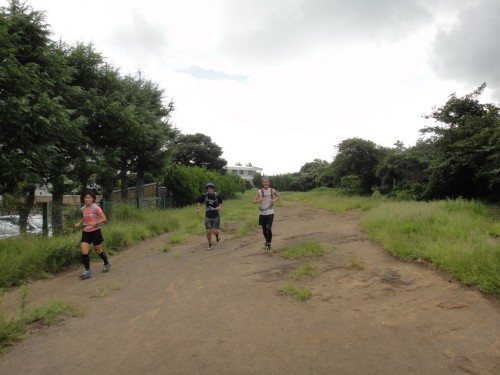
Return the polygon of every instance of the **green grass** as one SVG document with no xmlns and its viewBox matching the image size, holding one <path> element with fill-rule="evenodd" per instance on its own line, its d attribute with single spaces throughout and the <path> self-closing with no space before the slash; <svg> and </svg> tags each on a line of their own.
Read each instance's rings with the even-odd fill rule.
<svg viewBox="0 0 500 375">
<path fill-rule="evenodd" d="M 315 257 L 324 255 L 325 251 L 323 247 L 319 242 L 315 241 L 305 241 L 298 244 L 285 247 L 280 253 L 281 256 L 286 259 L 295 259 L 307 257 Z"/>
<path fill-rule="evenodd" d="M 487 227 L 486 231 L 488 235 L 495 237 L 500 237 L 500 222 L 496 222 L 498 223 L 492 223 L 491 225 Z"/>
<path fill-rule="evenodd" d="M 176 244 L 180 243 L 185 239 L 185 235 L 181 233 L 171 233 L 173 234 L 169 235 L 167 239 L 168 243 L 172 244 Z"/>
<path fill-rule="evenodd" d="M 18 316 L 14 318 L 8 319 L 0 309 L 0 353 L 8 347 L 20 340 L 29 332 L 33 330 L 39 330 L 59 323 L 69 317 L 79 316 L 82 313 L 75 308 L 59 300 L 54 300 L 47 303 L 40 307 L 29 310 L 26 308 L 29 292 L 28 287 L 23 287 L 20 294 L 20 312 Z"/>
<path fill-rule="evenodd" d="M 293 298 L 298 301 L 302 302 L 306 301 L 312 297 L 312 292 L 311 292 L 306 288 L 302 287 L 298 287 L 291 284 L 284 285 L 278 292 L 279 295 L 291 296 Z"/>
<path fill-rule="evenodd" d="M 389 252 L 400 259 L 429 261 L 450 273 L 465 284 L 478 286 L 482 291 L 493 294 L 500 295 L 500 243 L 499 238 L 491 234 L 495 227 L 492 223 L 494 219 L 489 208 L 481 203 L 458 200 L 456 201 L 420 202 L 399 202 L 387 203 L 371 211 L 363 218 L 361 225 L 368 234 L 369 238 L 381 244 Z"/>
<path fill-rule="evenodd" d="M 293 279 L 302 281 L 303 280 L 309 279 L 313 278 L 316 274 L 317 268 L 319 268 L 315 265 L 309 263 L 305 263 L 300 265 L 297 269 L 291 272 L 290 275 Z"/>
<path fill-rule="evenodd" d="M 221 209 L 222 230 L 234 238 L 240 238 L 246 236 L 254 230 L 258 228 L 258 210 L 256 205 L 252 203 L 253 195 L 256 193 L 253 191 L 247 191 L 246 193 L 239 196 L 238 199 L 224 201 L 222 211 Z"/>
<path fill-rule="evenodd" d="M 321 188 L 308 192 L 287 193 L 283 195 L 286 200 L 303 202 L 317 208 L 324 209 L 331 212 L 345 212 L 351 210 L 368 211 L 381 204 L 386 200 L 382 197 L 378 196 L 371 197 L 351 196 L 345 195 L 334 189 Z"/>
</svg>

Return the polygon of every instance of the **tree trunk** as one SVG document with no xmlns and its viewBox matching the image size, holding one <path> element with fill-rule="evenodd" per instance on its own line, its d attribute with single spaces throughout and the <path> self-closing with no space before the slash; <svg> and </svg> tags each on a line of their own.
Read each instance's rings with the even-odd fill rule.
<svg viewBox="0 0 500 375">
<path fill-rule="evenodd" d="M 138 208 L 142 208 L 142 203 L 144 196 L 144 173 L 143 171 L 139 171 L 137 172 L 136 185 L 136 189 L 135 194 L 136 202 L 138 202 Z"/>
<path fill-rule="evenodd" d="M 35 188 L 33 187 L 28 189 L 27 195 L 24 200 L 24 201 L 20 203 L 19 212 L 19 226 L 21 234 L 26 234 L 27 230 L 28 222 L 28 218 L 34 205 L 35 197 Z"/>
<path fill-rule="evenodd" d="M 63 201 L 65 189 L 63 176 L 55 179 L 54 178 L 52 192 L 52 202 L 50 215 L 51 217 L 52 230 L 54 234 L 59 234 L 63 233 L 63 212 L 64 206 Z"/>
</svg>

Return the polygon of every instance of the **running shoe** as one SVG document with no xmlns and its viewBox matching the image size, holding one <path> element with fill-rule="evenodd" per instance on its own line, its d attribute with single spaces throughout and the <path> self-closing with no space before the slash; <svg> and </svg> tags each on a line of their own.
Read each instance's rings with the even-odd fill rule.
<svg viewBox="0 0 500 375">
<path fill-rule="evenodd" d="M 271 245 L 271 243 L 267 243 L 267 248 L 266 250 L 270 255 L 273 251 Z"/>
<path fill-rule="evenodd" d="M 207 250 L 213 250 L 213 245 L 211 244 L 209 244 Z"/>
<path fill-rule="evenodd" d="M 103 272 L 106 273 L 110 270 L 111 264 L 109 262 L 106 264 L 104 264 L 103 268 Z"/>
<path fill-rule="evenodd" d="M 84 270 L 82 274 L 81 273 L 80 277 L 82 280 L 87 279 L 92 277 L 92 272 L 89 270 Z"/>
<path fill-rule="evenodd" d="M 219 234 L 216 234 L 216 241 L 219 242 L 220 241 Z"/>
</svg>

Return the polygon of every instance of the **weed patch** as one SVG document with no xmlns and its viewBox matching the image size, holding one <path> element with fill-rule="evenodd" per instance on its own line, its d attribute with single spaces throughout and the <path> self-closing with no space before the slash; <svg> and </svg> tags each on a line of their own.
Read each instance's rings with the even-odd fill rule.
<svg viewBox="0 0 500 375">
<path fill-rule="evenodd" d="M 181 233 L 176 233 L 178 232 L 174 233 L 173 233 L 168 236 L 167 241 L 171 244 L 176 244 L 180 243 L 184 240 L 185 236 Z"/>
<path fill-rule="evenodd" d="M 297 269 L 291 272 L 290 275 L 293 279 L 298 280 L 304 280 L 313 278 L 315 275 L 318 267 L 309 263 L 305 263 L 305 264 L 300 265 Z"/>
<path fill-rule="evenodd" d="M 364 268 L 364 267 L 363 263 L 357 260 L 351 260 L 348 266 L 346 267 L 349 269 L 359 270 L 363 270 Z"/>
<path fill-rule="evenodd" d="M 297 287 L 293 285 L 289 284 L 287 284 L 278 291 L 278 294 L 281 295 L 290 296 L 296 300 L 302 302 L 307 300 L 311 298 L 312 296 L 312 292 L 311 292 L 307 289 L 303 287 Z"/>
<path fill-rule="evenodd" d="M 295 259 L 307 257 L 320 256 L 324 255 L 325 251 L 321 244 L 316 241 L 307 241 L 301 243 L 297 245 L 285 247 L 280 253 L 281 256 L 286 259 Z"/>
<path fill-rule="evenodd" d="M 26 309 L 29 292 L 28 288 L 22 288 L 20 296 L 20 312 L 18 316 L 8 320 L 0 310 L 0 352 L 23 338 L 26 333 L 40 330 L 59 323 L 69 317 L 79 316 L 82 313 L 75 308 L 59 300 L 55 300 L 47 303 L 41 307 L 31 310 Z"/>
</svg>

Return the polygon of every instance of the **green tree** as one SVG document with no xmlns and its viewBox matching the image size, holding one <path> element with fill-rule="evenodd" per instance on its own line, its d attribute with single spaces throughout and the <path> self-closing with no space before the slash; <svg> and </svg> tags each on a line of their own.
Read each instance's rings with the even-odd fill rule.
<svg viewBox="0 0 500 375">
<path fill-rule="evenodd" d="M 69 111 L 65 106 L 64 98 L 68 95 L 68 83 L 72 73 L 67 64 L 61 49 L 49 39 L 50 31 L 45 21 L 45 15 L 16 0 L 11 0 L 8 7 L 2 7 L 0 14 L 0 99 L 0 172 L 1 180 L 0 193 L 9 193 L 24 197 L 24 204 L 20 212 L 21 231 L 25 230 L 28 216 L 34 203 L 34 193 L 36 188 L 44 185 L 48 182 L 57 185 L 63 180 L 65 171 L 60 167 L 67 162 L 68 152 L 68 144 L 75 141 L 79 134 L 78 122 L 70 121 Z"/>
<path fill-rule="evenodd" d="M 270 178 L 270 186 L 280 191 L 303 191 L 302 185 L 300 184 L 299 173 L 288 173 L 286 174 L 280 174 L 271 176 L 267 176 Z M 262 185 L 259 180 L 258 188 Z"/>
<path fill-rule="evenodd" d="M 428 181 L 426 171 L 428 164 L 429 156 L 432 151 L 432 145 L 424 141 L 419 141 L 416 146 L 407 149 L 400 143 L 395 144 L 395 148 L 387 150 L 387 154 L 385 158 L 379 162 L 376 173 L 381 182 L 380 189 L 382 193 L 387 194 L 393 197 L 403 199 L 413 199 L 418 200 L 423 198 L 424 196 Z"/>
<path fill-rule="evenodd" d="M 256 172 L 253 177 L 252 180 L 252 182 L 253 186 L 258 188 L 262 186 L 262 179 L 263 177 L 261 173 L 260 172 Z"/>
<path fill-rule="evenodd" d="M 428 169 L 429 177 L 429 184 L 427 192 L 427 198 L 459 197 L 486 199 L 496 201 L 500 200 L 500 170 L 499 166 L 500 154 L 500 125 L 499 108 L 492 104 L 481 104 L 478 99 L 487 85 L 483 84 L 477 90 L 458 99 L 454 93 L 443 106 L 435 110 L 426 117 L 436 120 L 440 125 L 425 128 L 420 131 L 424 134 L 428 134 L 434 147 L 434 153 Z"/>
<path fill-rule="evenodd" d="M 110 71 L 116 81 L 118 79 L 117 72 L 107 66 L 102 55 L 95 50 L 92 44 L 77 43 L 73 46 L 65 45 L 64 49 L 67 61 L 74 71 L 70 84 L 79 89 L 68 100 L 68 106 L 72 109 L 71 114 L 72 119 L 82 122 L 82 140 L 74 148 L 73 171 L 72 176 L 69 180 L 73 185 L 69 187 L 70 191 L 82 194 L 89 188 L 96 190 L 96 172 L 103 161 L 104 152 L 99 140 L 95 135 L 100 128 L 99 119 L 99 109 L 103 100 L 100 87 L 106 85 L 109 80 L 107 72 Z"/>
<path fill-rule="evenodd" d="M 172 100 L 165 106 L 163 102 L 164 91 L 151 81 L 143 79 L 139 73 L 135 78 L 130 76 L 126 78 L 130 89 L 127 101 L 134 108 L 135 130 L 133 138 L 133 143 L 128 149 L 128 158 L 133 161 L 133 170 L 136 175 L 136 198 L 140 200 L 143 196 L 143 191 L 144 177 L 147 172 L 159 178 L 166 164 L 170 145 L 178 135 L 178 131 L 170 124 L 169 120 L 174 107 Z"/>
<path fill-rule="evenodd" d="M 194 204 L 198 198 L 205 192 L 205 185 L 209 180 L 215 184 L 217 192 L 226 199 L 230 198 L 234 198 L 236 194 L 245 190 L 245 183 L 242 178 L 235 174 L 223 174 L 208 170 L 204 167 L 193 167 L 174 165 L 169 167 L 164 182 L 165 186 L 174 194 L 176 206 L 184 206 Z"/>
<path fill-rule="evenodd" d="M 142 188 L 146 174 L 158 182 L 167 162 L 170 143 L 178 133 L 168 121 L 173 110 L 173 102 L 163 104 L 163 91 L 154 83 L 143 78 L 140 73 L 134 76 L 130 75 L 122 77 L 117 69 L 106 63 L 92 45 L 79 44 L 74 47 L 67 48 L 68 60 L 77 72 L 74 77 L 74 84 L 80 88 L 79 95 L 73 103 L 74 115 L 84 119 L 84 132 L 86 141 L 80 145 L 77 160 L 76 177 L 80 182 L 81 192 L 90 187 L 101 191 L 105 199 L 110 199 L 112 191 L 119 185 L 122 192 L 122 199 L 127 201 L 129 180 L 135 181 L 137 197 L 142 198 Z"/>
<path fill-rule="evenodd" d="M 188 166 L 201 166 L 205 167 L 209 170 L 217 171 L 223 173 L 225 165 L 227 165 L 227 161 L 221 157 L 223 153 L 222 148 L 212 141 L 211 137 L 200 133 L 192 135 L 191 134 L 183 135 L 179 135 L 176 140 L 173 161 L 178 164 Z"/>
<path fill-rule="evenodd" d="M 341 186 L 342 178 L 344 177 L 351 176 L 349 181 L 352 181 L 354 175 L 359 181 L 359 193 L 364 194 L 370 194 L 373 187 L 380 184 L 376 174 L 376 170 L 380 160 L 382 159 L 386 151 L 370 141 L 359 138 L 352 138 L 343 141 L 336 146 L 337 153 L 332 163 L 333 181 L 334 185 Z M 350 182 L 350 186 L 352 189 L 352 183 Z"/>
<path fill-rule="evenodd" d="M 78 184 L 77 191 L 81 194 L 88 189 L 103 193 L 104 198 L 109 199 L 116 185 L 121 165 L 122 151 L 117 142 L 123 134 L 128 134 L 122 128 L 122 124 L 127 123 L 127 116 L 124 93 L 125 88 L 118 70 L 107 63 L 99 52 L 90 44 L 79 43 L 74 46 L 67 46 L 65 51 L 68 62 L 75 71 L 71 84 L 79 88 L 77 93 L 71 97 L 72 116 L 82 122 L 82 129 L 83 139 L 74 149 L 74 168 L 72 181 Z"/>
<path fill-rule="evenodd" d="M 315 188 L 322 187 L 332 187 L 332 168 L 330 163 L 324 160 L 316 159 L 311 162 L 304 164 L 301 168 L 298 174 L 298 182 L 300 185 L 302 191 L 306 191 L 311 190 Z"/>
</svg>

